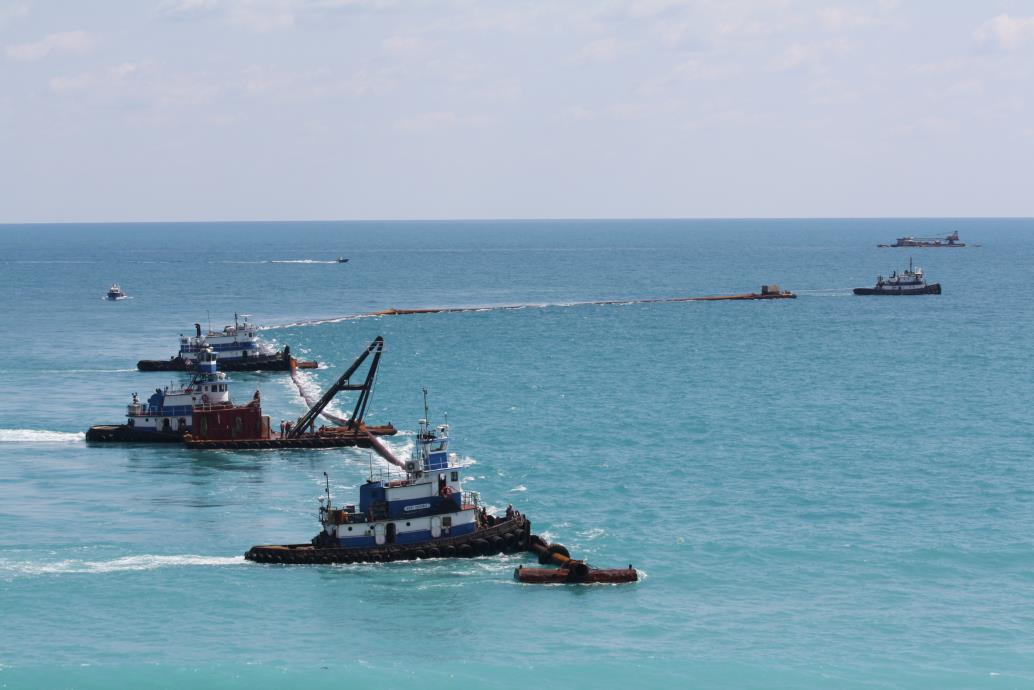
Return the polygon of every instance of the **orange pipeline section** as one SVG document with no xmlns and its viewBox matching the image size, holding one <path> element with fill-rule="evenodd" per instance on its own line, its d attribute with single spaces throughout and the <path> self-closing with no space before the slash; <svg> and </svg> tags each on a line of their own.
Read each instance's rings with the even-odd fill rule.
<svg viewBox="0 0 1034 690">
<path fill-rule="evenodd" d="M 553 306 L 597 306 L 707 301 L 765 300 L 774 299 L 795 299 L 797 295 L 789 291 L 767 291 L 764 287 L 762 292 L 730 295 L 687 297 L 653 298 L 622 300 L 583 301 L 559 305 L 537 304 L 430 308 L 404 309 L 392 308 L 360 315 L 369 317 L 380 316 L 409 315 L 504 310 L 512 310 Z"/>
</svg>

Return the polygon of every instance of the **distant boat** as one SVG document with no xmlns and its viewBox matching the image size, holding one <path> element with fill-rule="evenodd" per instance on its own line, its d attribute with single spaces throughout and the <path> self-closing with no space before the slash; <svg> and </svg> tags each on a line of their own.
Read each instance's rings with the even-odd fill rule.
<svg viewBox="0 0 1034 690">
<path fill-rule="evenodd" d="M 129 296 L 123 291 L 118 283 L 113 283 L 106 295 L 106 299 L 114 301 L 115 300 L 120 300 L 125 299 Z"/>
<path fill-rule="evenodd" d="M 872 288 L 855 288 L 853 291 L 855 295 L 896 295 L 900 296 L 934 294 L 941 294 L 941 287 L 939 283 L 927 284 L 925 280 L 922 268 L 917 267 L 913 269 L 912 261 L 910 257 L 909 269 L 899 274 L 895 271 L 888 279 L 878 275 L 876 285 Z"/>
<path fill-rule="evenodd" d="M 939 247 L 954 248 L 966 247 L 967 245 L 959 240 L 959 236 L 957 230 L 944 238 L 919 238 L 910 236 L 898 238 L 894 244 L 879 244 L 878 247 L 885 248 L 901 247 L 916 248 L 935 248 Z"/>
<path fill-rule="evenodd" d="M 336 261 L 338 262 L 336 263 L 348 263 L 350 259 L 346 258 L 338 257 Z"/>
</svg>

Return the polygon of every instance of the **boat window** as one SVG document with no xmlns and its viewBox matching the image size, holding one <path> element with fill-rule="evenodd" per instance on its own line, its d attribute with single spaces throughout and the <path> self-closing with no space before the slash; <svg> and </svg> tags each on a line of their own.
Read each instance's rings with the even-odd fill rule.
<svg viewBox="0 0 1034 690">
<path fill-rule="evenodd" d="M 456 482 L 457 482 L 459 478 L 458 475 L 458 471 L 452 471 L 451 474 L 451 481 Z"/>
<path fill-rule="evenodd" d="M 441 523 L 443 527 L 451 527 L 452 522 L 451 521 L 451 516 L 443 516 L 441 519 Z"/>
</svg>

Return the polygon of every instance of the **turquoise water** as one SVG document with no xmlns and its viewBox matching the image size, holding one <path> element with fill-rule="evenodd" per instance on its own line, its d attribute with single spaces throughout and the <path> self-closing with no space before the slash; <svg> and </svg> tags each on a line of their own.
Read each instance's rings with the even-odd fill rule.
<svg viewBox="0 0 1034 690">
<path fill-rule="evenodd" d="M 20 688 L 203 687 L 680 687 L 1034 687 L 1034 492 L 1030 282 L 1034 251 L 1034 220 L 783 220 L 120 225 L 0 227 L 0 297 L 6 322 L 0 341 L 0 531 L 0 687 Z M 337 500 L 352 498 L 370 466 L 367 452 L 350 449 L 297 452 L 190 452 L 172 447 L 86 446 L 80 433 L 93 424 L 120 421 L 131 392 L 162 386 L 175 375 L 134 371 L 137 359 L 168 357 L 194 321 L 228 324 L 236 310 L 272 327 L 263 336 L 331 366 L 304 375 L 313 388 L 327 386 L 378 333 L 388 342 L 369 419 L 402 428 L 391 447 L 405 453 L 421 413 L 420 386 L 430 388 L 433 413 L 447 412 L 470 487 L 498 509 L 512 503 L 531 517 L 536 529 L 600 566 L 641 568 L 645 579 L 633 586 L 532 587 L 511 580 L 520 556 L 366 566 L 284 567 L 247 564 L 240 555 L 254 543 L 306 541 L 317 532 L 316 509 L 325 470 Z M 853 297 L 850 290 L 907 265 L 909 251 L 874 247 L 903 234 L 945 234 L 954 228 L 979 249 L 911 251 L 944 295 L 901 300 Z M 748 292 L 772 281 L 801 295 L 787 301 L 561 306 L 576 301 Z M 298 417 L 304 405 L 288 375 L 234 374 L 237 400 L 258 389 L 273 420 Z M 376 318 L 336 318 L 383 308 L 547 303 L 528 309 Z M 109 304 L 100 298 L 118 280 L 134 299 Z M 330 260 L 341 254 L 351 263 L 279 263 Z"/>
</svg>

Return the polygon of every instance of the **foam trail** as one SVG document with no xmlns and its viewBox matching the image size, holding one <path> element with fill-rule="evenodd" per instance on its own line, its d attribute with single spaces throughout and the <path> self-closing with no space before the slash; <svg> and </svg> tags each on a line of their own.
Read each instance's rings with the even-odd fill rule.
<svg viewBox="0 0 1034 690">
<path fill-rule="evenodd" d="M 103 561 L 67 560 L 49 563 L 0 561 L 0 574 L 7 574 L 17 576 L 28 576 L 54 574 L 93 573 L 105 573 L 153 570 L 168 567 L 241 565 L 247 562 L 242 556 L 223 557 L 217 556 L 179 555 L 146 555 L 129 556 Z"/>
<path fill-rule="evenodd" d="M 61 432 L 44 430 L 24 429 L 0 429 L 0 442 L 19 443 L 76 443 L 85 441 L 85 432 Z"/>
<path fill-rule="evenodd" d="M 273 260 L 269 263 L 280 264 L 336 264 L 340 262 L 333 260 L 323 260 L 302 259 L 298 260 Z"/>
</svg>

